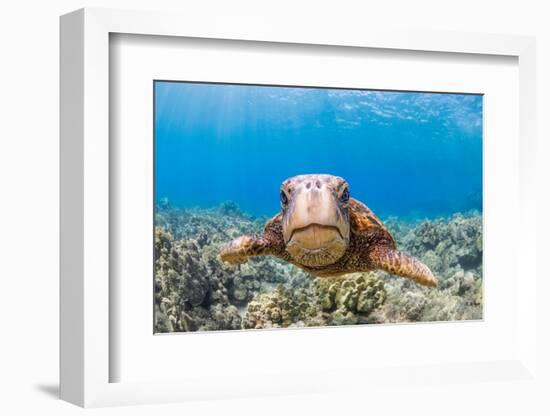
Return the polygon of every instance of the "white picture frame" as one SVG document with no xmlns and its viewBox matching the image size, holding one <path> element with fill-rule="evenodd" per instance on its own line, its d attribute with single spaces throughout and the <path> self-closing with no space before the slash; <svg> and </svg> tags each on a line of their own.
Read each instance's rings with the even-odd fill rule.
<svg viewBox="0 0 550 416">
<path fill-rule="evenodd" d="M 334 391 L 388 383 L 395 379 L 428 384 L 434 380 L 458 379 L 478 383 L 487 379 L 537 382 L 536 347 L 536 285 L 537 275 L 535 254 L 536 228 L 534 187 L 535 175 L 535 42 L 532 37 L 458 33 L 400 32 L 357 29 L 337 33 L 312 25 L 307 32 L 298 27 L 284 27 L 260 21 L 227 21 L 221 18 L 205 24 L 185 15 L 100 9 L 83 9 L 61 17 L 61 340 L 61 398 L 81 406 L 98 406 L 176 401 L 210 398 Z M 110 348 L 110 287 L 109 278 L 112 261 L 109 250 L 110 228 L 110 172 L 113 168 L 109 153 L 109 96 L 109 37 L 114 33 L 261 42 L 277 42 L 282 44 L 323 45 L 345 48 L 371 48 L 395 50 L 426 51 L 445 54 L 502 55 L 518 58 L 519 71 L 519 170 L 518 217 L 517 265 L 510 268 L 512 274 L 522 269 L 522 283 L 517 292 L 518 344 L 505 359 L 467 363 L 443 362 L 436 365 L 419 362 L 414 368 L 369 368 L 368 374 L 362 369 L 330 368 L 330 376 L 320 381 L 318 373 L 270 373 L 269 379 L 262 382 L 244 377 L 233 383 L 222 374 L 218 380 L 196 377 L 175 381 L 111 382 L 110 367 L 117 358 Z"/>
</svg>

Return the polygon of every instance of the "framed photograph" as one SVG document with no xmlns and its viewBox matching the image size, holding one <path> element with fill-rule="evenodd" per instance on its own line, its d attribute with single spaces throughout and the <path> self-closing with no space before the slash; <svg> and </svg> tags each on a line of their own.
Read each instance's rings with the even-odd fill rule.
<svg viewBox="0 0 550 416">
<path fill-rule="evenodd" d="M 470 383 L 510 381 L 536 383 L 536 312 L 535 225 L 532 181 L 534 177 L 534 40 L 526 37 L 439 33 L 331 33 L 315 26 L 306 34 L 294 27 L 284 29 L 246 21 L 236 35 L 234 22 L 221 21 L 205 26 L 184 15 L 86 9 L 61 17 L 61 398 L 82 406 L 93 406 L 370 389 L 398 380 L 402 387 L 461 381 Z"/>
<path fill-rule="evenodd" d="M 403 92 L 356 89 L 185 82 L 156 80 L 154 84 L 154 143 L 155 233 L 154 250 L 155 307 L 154 332 L 158 333 L 436 321 L 475 320 L 483 319 L 482 156 L 482 94 Z"/>
</svg>

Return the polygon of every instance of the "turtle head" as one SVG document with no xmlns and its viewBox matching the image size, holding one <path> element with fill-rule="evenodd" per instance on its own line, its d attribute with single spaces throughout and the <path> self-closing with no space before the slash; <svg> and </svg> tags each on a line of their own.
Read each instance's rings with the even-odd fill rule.
<svg viewBox="0 0 550 416">
<path fill-rule="evenodd" d="M 283 236 L 286 245 L 286 249 L 296 263 L 309 267 L 319 267 L 334 263 L 342 256 L 348 247 L 350 235 L 349 202 L 349 186 L 343 178 L 324 174 L 311 174 L 292 177 L 283 182 L 280 192 L 280 196 L 283 214 L 282 222 Z"/>
</svg>

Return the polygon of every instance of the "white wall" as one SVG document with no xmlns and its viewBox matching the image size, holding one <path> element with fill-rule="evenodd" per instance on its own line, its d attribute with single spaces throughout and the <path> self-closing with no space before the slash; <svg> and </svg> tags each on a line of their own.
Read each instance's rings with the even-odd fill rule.
<svg viewBox="0 0 550 416">
<path fill-rule="evenodd" d="M 267 15 L 284 25 L 285 18 L 302 21 L 306 31 L 308 19 L 325 19 L 327 26 L 350 25 L 365 26 L 384 23 L 401 26 L 449 30 L 536 35 L 538 39 L 539 166 L 547 181 L 538 188 L 546 188 L 546 196 L 541 198 L 540 217 L 548 212 L 548 166 L 550 129 L 546 121 L 550 112 L 550 14 L 545 8 L 545 1 L 435 1 L 421 0 L 353 2 L 342 0 L 329 2 L 285 1 L 202 1 L 192 6 L 185 1 L 121 0 L 101 1 L 35 0 L 3 1 L 0 11 L 0 115 L 1 127 L 0 174 L 2 197 L 0 205 L 0 314 L 2 325 L 0 348 L 0 414 L 15 414 L 32 412 L 69 414 L 80 410 L 56 400 L 58 368 L 58 31 L 58 16 L 83 6 L 147 9 L 179 10 L 208 19 L 208 13 L 222 13 L 229 19 L 236 13 Z M 536 414 L 538 410 L 529 394 L 516 395 L 505 385 L 470 391 L 458 386 L 456 397 L 438 385 L 430 392 L 400 392 L 396 398 L 391 388 L 385 397 L 350 397 L 342 393 L 326 397 L 310 397 L 170 405 L 158 408 L 144 407 L 99 410 L 101 414 L 145 414 L 152 412 L 295 414 L 299 412 L 330 414 L 389 412 L 410 413 L 412 409 L 428 413 L 449 414 L 513 413 Z M 549 245 L 540 236 L 548 235 L 548 219 L 542 219 L 539 229 L 540 253 Z M 548 307 L 541 304 L 541 311 L 548 320 Z M 547 282 L 538 292 L 549 293 Z M 550 350 L 547 333 L 545 349 Z M 484 400 L 497 396 L 499 400 Z"/>
</svg>

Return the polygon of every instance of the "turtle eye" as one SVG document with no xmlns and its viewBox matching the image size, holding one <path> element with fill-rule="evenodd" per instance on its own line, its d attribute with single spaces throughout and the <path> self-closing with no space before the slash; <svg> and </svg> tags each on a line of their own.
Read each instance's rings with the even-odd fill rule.
<svg viewBox="0 0 550 416">
<path fill-rule="evenodd" d="M 285 192 L 281 190 L 280 195 L 280 200 L 283 207 L 287 205 L 288 203 L 288 198 Z"/>
<path fill-rule="evenodd" d="M 349 200 L 349 189 L 346 187 L 342 193 L 340 197 L 340 200 L 345 203 L 347 203 Z"/>
</svg>

